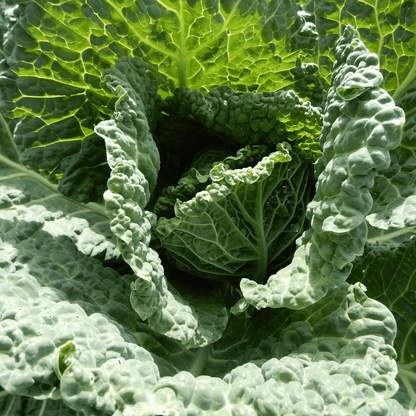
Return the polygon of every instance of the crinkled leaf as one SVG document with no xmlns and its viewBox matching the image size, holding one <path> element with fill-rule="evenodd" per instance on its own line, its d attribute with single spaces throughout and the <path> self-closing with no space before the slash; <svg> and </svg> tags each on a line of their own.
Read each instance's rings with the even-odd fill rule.
<svg viewBox="0 0 416 416">
<path fill-rule="evenodd" d="M 362 253 L 367 236 L 365 217 L 371 210 L 373 203 L 370 191 L 374 184 L 374 178 L 378 172 L 387 169 L 390 164 L 389 150 L 396 148 L 400 143 L 405 114 L 384 90 L 378 86 L 382 81 L 376 55 L 369 52 L 355 35 L 352 27 L 348 26 L 337 43 L 336 54 L 337 59 L 325 108 L 324 125 L 320 140 L 324 155 L 315 163 L 315 173 L 318 179 L 314 200 L 309 204 L 307 216 L 311 222 L 311 228 L 303 234 L 291 264 L 270 277 L 266 285 L 259 285 L 250 280 L 243 279 L 240 284 L 246 303 L 258 307 L 287 307 L 295 309 L 302 308 L 325 296 L 329 288 L 338 286 L 346 280 L 350 272 L 354 258 Z"/>
<path fill-rule="evenodd" d="M 272 147 L 265 145 L 248 145 L 240 149 L 236 153 L 234 148 L 224 145 L 211 146 L 205 147 L 200 151 L 196 153 L 190 165 L 190 169 L 181 175 L 176 186 L 172 185 L 162 189 L 153 210 L 159 216 L 170 218 L 174 216 L 174 208 L 177 198 L 181 201 L 185 201 L 193 198 L 199 191 L 203 191 L 206 187 L 212 183 L 210 172 L 215 166 L 221 163 L 225 169 L 230 170 L 239 169 L 255 165 L 259 161 L 271 151 Z"/>
<path fill-rule="evenodd" d="M 76 30 L 61 23 L 65 21 L 64 15 L 75 21 L 78 12 L 75 2 L 59 11 L 49 2 L 21 2 L 20 6 L 14 10 L 15 20 L 5 37 L 4 50 L 5 61 L 2 62 L 1 75 L 1 96 L 0 107 L 6 116 L 17 118 L 24 116 L 15 128 L 15 139 L 22 164 L 45 175 L 52 183 L 59 184 L 59 192 L 80 202 L 101 201 L 109 171 L 105 161 L 105 150 L 102 140 L 94 133 L 93 128 L 96 122 L 111 114 L 111 101 L 114 97 L 105 93 L 99 86 L 101 72 L 96 68 L 106 64 L 105 58 L 98 64 L 96 53 L 91 53 L 86 42 L 79 43 L 80 35 L 86 27 Z M 56 36 L 50 36 L 51 25 L 56 27 Z M 49 23 L 45 26 L 42 20 L 47 14 Z M 45 32 L 41 38 L 36 37 L 40 30 Z M 81 51 L 86 61 L 80 60 Z M 87 63 L 91 58 L 94 62 Z"/>
<path fill-rule="evenodd" d="M 25 409 L 44 409 L 47 413 L 54 409 L 72 416 L 73 412 L 65 410 L 65 405 L 89 415 L 165 414 L 174 411 L 180 415 L 220 411 L 244 412 L 261 416 L 268 408 L 285 412 L 300 408 L 307 414 L 321 416 L 326 414 L 388 415 L 392 397 L 397 389 L 395 355 L 392 345 L 396 332 L 395 320 L 387 308 L 366 296 L 361 285 L 345 285 L 329 291 L 328 296 L 315 304 L 288 317 L 282 315 L 283 310 L 263 310 L 249 322 L 235 318 L 221 341 L 183 356 L 182 368 L 162 377 L 150 354 L 135 342 L 136 333 L 122 328 L 131 326 L 119 315 L 114 322 L 112 312 L 95 312 L 89 294 L 94 292 L 87 288 L 77 292 L 56 284 L 67 282 L 75 287 L 71 274 L 83 281 L 96 282 L 98 288 L 104 273 L 115 276 L 114 272 L 102 268 L 98 261 L 82 255 L 66 237 L 40 239 L 36 243 L 29 239 L 17 244 L 2 243 L 0 274 L 0 347 L 2 351 L 0 363 L 0 382 L 3 389 L 0 404 L 13 410 L 13 401 L 25 404 Z M 117 297 L 125 311 L 130 310 L 123 297 Z M 51 281 L 46 283 L 42 272 L 49 269 Z M 173 355 L 182 355 L 177 346 L 168 352 Z M 110 293 L 114 288 L 110 286 L 95 293 Z M 60 381 L 58 370 L 60 355 L 63 362 Z M 21 399 L 22 395 L 32 397 L 37 400 Z M 146 340 L 145 334 L 139 334 L 140 338 Z"/>
<path fill-rule="evenodd" d="M 58 186 L 51 183 L 38 173 L 30 170 L 20 164 L 17 157 L 18 153 L 9 129 L 5 128 L 0 131 L 1 136 L 0 141 L 0 232 L 4 241 L 13 241 L 17 242 L 35 235 L 40 232 L 45 232 L 54 237 L 61 235 L 68 236 L 77 246 L 82 253 L 105 260 L 118 259 L 120 255 L 115 236 L 111 232 L 108 218 L 105 213 L 103 206 L 91 203 L 87 205 L 74 201 L 62 195 L 58 190 Z"/>
<path fill-rule="evenodd" d="M 396 1 L 388 5 L 382 16 L 388 19 L 390 27 L 384 38 L 383 46 L 381 52 L 381 62 L 382 71 L 385 76 L 384 87 L 391 93 L 397 104 L 405 111 L 406 119 L 402 141 L 399 147 L 391 151 L 392 164 L 388 170 L 375 178 L 374 194 L 374 205 L 372 211 L 367 218 L 369 226 L 369 240 L 373 242 L 378 241 L 388 241 L 401 242 L 410 236 L 415 234 L 416 226 L 416 218 L 414 214 L 416 207 L 416 190 L 414 185 L 416 172 L 416 160 L 415 156 L 416 140 L 415 124 L 416 118 L 415 108 L 416 102 L 416 60 L 415 56 L 416 44 L 416 11 L 414 1 L 400 2 Z M 382 29 L 387 26 L 377 26 Z M 368 41 L 370 49 L 372 44 Z"/>
<path fill-rule="evenodd" d="M 10 56 L 14 58 L 19 53 L 43 58 L 41 63 L 36 66 L 21 65 L 13 59 L 14 71 L 34 76 L 45 70 L 53 57 L 61 72 L 57 77 L 70 79 L 77 75 L 76 80 L 86 79 L 86 84 L 97 87 L 99 74 L 107 66 L 112 67 L 120 56 L 143 57 L 165 77 L 165 89 L 180 86 L 209 90 L 217 85 L 237 85 L 245 91 L 249 85 L 252 89 L 275 90 L 294 83 L 296 78 L 290 71 L 302 66 L 297 60 L 314 48 L 317 38 L 313 24 L 307 22 L 296 1 L 261 1 L 253 0 L 203 3 L 181 0 L 173 3 L 169 0 L 141 1 L 120 1 L 100 0 L 95 2 L 79 1 L 64 2 L 60 0 L 53 3 L 42 0 L 30 1 L 16 0 L 21 16 L 19 26 L 15 28 L 15 42 L 8 47 Z M 40 40 L 47 42 L 47 46 L 37 50 Z M 33 36 L 30 40 L 23 34 L 23 30 Z M 42 68 L 36 74 L 38 65 Z"/>
<path fill-rule="evenodd" d="M 167 97 L 165 110 L 172 117 L 181 117 L 201 123 L 209 133 L 219 135 L 227 143 L 240 145 L 277 143 L 287 140 L 294 141 L 293 145 L 301 149 L 314 160 L 321 155 L 318 140 L 322 125 L 322 118 L 320 109 L 312 106 L 309 101 L 304 101 L 292 91 L 284 91 L 257 93 L 237 93 L 231 87 L 222 86 L 212 89 L 204 96 L 199 90 L 191 90 L 187 88 L 176 89 L 173 96 Z"/>
<path fill-rule="evenodd" d="M 366 297 L 361 284 L 353 285 L 344 284 L 337 288 L 330 290 L 327 297 L 305 309 L 294 313 L 289 320 L 279 311 L 263 311 L 249 321 L 231 318 L 232 325 L 219 342 L 204 348 L 195 355 L 193 367 L 204 374 L 198 376 L 189 372 L 179 372 L 172 377 L 161 378 L 153 389 L 154 402 L 130 404 L 124 413 L 155 414 L 173 413 L 181 415 L 193 414 L 221 414 L 274 415 L 295 414 L 319 416 L 328 415 L 390 415 L 388 410 L 397 404 L 391 398 L 397 390 L 398 386 L 394 379 L 397 373 L 394 350 L 392 345 L 396 330 L 394 318 L 382 304 Z M 121 411 L 115 414 L 121 416 Z"/>
<path fill-rule="evenodd" d="M 134 158 L 134 162 L 145 178 L 147 182 L 146 189 L 149 194 L 154 190 L 157 180 L 160 163 L 159 151 L 154 141 L 150 131 L 157 121 L 159 117 L 159 107 L 161 98 L 158 93 L 158 85 L 156 80 L 149 74 L 146 75 L 147 69 L 147 65 L 139 59 L 120 58 L 115 67 L 110 70 L 104 71 L 102 86 L 107 91 L 124 98 L 118 101 L 114 113 L 114 119 L 123 119 L 124 112 L 129 109 L 121 106 L 121 101 L 125 99 L 131 101 L 131 111 L 142 111 L 145 117 L 143 121 L 139 115 L 136 119 L 133 113 L 133 123 L 129 126 L 131 130 L 131 136 L 135 134 L 134 129 L 142 131 L 142 134 L 136 138 L 136 142 L 128 143 L 124 143 L 126 152 Z M 102 126 L 111 123 L 111 121 L 105 121 L 100 124 Z M 106 142 L 107 148 L 110 144 Z"/>
<path fill-rule="evenodd" d="M 316 64 L 306 70 L 300 61 L 315 45 L 317 36 L 313 24 L 307 23 L 295 0 L 282 2 L 249 0 L 224 3 L 217 1 L 206 4 L 181 0 L 172 7 L 170 0 L 140 1 L 81 0 L 36 1 L 14 0 L 19 7 L 14 11 L 16 20 L 10 29 L 5 41 L 0 108 L 9 117 L 26 116 L 16 129 L 16 140 L 23 164 L 41 172 L 54 183 L 58 183 L 63 194 L 81 202 L 100 201 L 109 174 L 102 141 L 94 132 L 94 126 L 111 115 L 115 97 L 102 89 L 100 83 L 104 69 L 113 67 L 120 57 L 143 57 L 161 81 L 165 93 L 181 85 L 207 90 L 224 83 L 235 86 L 244 91 L 271 90 L 298 86 L 307 96 L 311 92 L 307 81 L 309 71 L 316 72 Z"/>
<path fill-rule="evenodd" d="M 62 399 L 65 404 L 73 409 L 83 410 L 88 414 L 110 413 L 115 411 L 115 396 L 123 384 L 126 372 L 131 375 L 128 386 L 138 389 L 148 389 L 159 379 L 159 372 L 149 352 L 138 346 L 132 336 L 126 332 L 121 325 L 103 313 L 94 313 L 87 315 L 83 308 L 77 304 L 68 302 L 65 293 L 52 285 L 46 288 L 38 283 L 37 278 L 45 270 L 40 263 L 34 269 L 21 252 L 18 244 L 2 243 L 0 248 L 2 261 L 0 270 L 1 300 L 0 314 L 1 318 L 0 327 L 1 337 L 0 382 L 4 392 L 32 397 L 41 400 L 49 399 L 57 400 Z M 71 265 L 71 258 L 65 256 L 63 249 L 49 264 L 54 271 L 64 281 L 60 268 L 67 266 L 72 273 L 81 268 L 79 278 L 84 278 L 83 269 L 76 263 Z M 60 353 L 66 354 L 65 366 L 60 366 Z M 61 350 L 73 345 L 68 355 Z M 37 262 L 43 261 L 41 257 L 36 257 Z M 26 240 L 28 244 L 32 244 L 31 240 Z M 58 366 L 63 372 L 58 372 Z"/>
<path fill-rule="evenodd" d="M 398 356 L 397 360 L 398 372 L 397 380 L 401 387 L 395 397 L 406 409 L 414 412 L 416 408 L 416 334 L 415 330 L 416 314 L 416 280 L 415 276 L 416 264 L 416 243 L 414 237 L 400 244 L 380 242 L 374 245 L 367 244 L 363 255 L 355 260 L 350 281 L 361 281 L 366 285 L 369 296 L 382 303 L 392 312 L 397 323 L 397 336 L 394 343 Z"/>
<path fill-rule="evenodd" d="M 70 301 L 79 304 L 88 315 L 98 312 L 107 314 L 118 321 L 125 328 L 133 332 L 137 329 L 135 324 L 137 320 L 134 311 L 129 308 L 129 291 L 130 285 L 134 278 L 128 275 L 122 277 L 113 269 L 103 267 L 102 263 L 79 252 L 76 247 L 67 236 L 61 236 L 53 238 L 47 233 L 40 231 L 35 236 L 31 236 L 17 243 L 10 243 L 16 248 L 17 252 L 15 261 L 24 264 L 36 278 L 38 285 L 42 287 L 48 287 L 60 293 L 65 293 L 65 298 Z"/>
<path fill-rule="evenodd" d="M 401 144 L 395 149 L 390 151 L 391 159 L 391 166 L 384 172 L 376 176 L 375 183 L 372 193 L 374 200 L 373 208 L 366 218 L 369 226 L 369 239 L 373 244 L 377 241 L 402 242 L 411 236 L 416 234 L 416 134 L 415 126 L 416 122 L 416 80 L 400 95 L 396 102 L 405 111 L 406 119 Z"/>
<path fill-rule="evenodd" d="M 294 152 L 286 142 L 277 146 L 277 150 L 259 159 L 268 147 L 264 146 L 261 151 L 254 146 L 248 146 L 238 152 L 236 157 L 225 158 L 221 163 L 207 164 L 210 168 L 205 175 L 194 168 L 196 182 L 200 181 L 202 190 L 189 199 L 177 200 L 174 207 L 175 215 L 172 219 L 160 218 L 155 231 L 175 266 L 192 274 L 216 280 L 237 281 L 244 277 L 262 282 L 270 268 L 287 256 L 286 250 L 302 230 L 308 196 L 307 188 L 310 184 L 310 168 L 298 151 Z M 189 178 L 185 177 L 178 188 L 193 188 Z M 255 160 L 248 167 L 236 168 L 251 158 Z"/>
<path fill-rule="evenodd" d="M 333 64 L 337 58 L 335 56 L 335 42 L 341 35 L 346 25 L 351 24 L 358 32 L 360 38 L 371 52 L 377 54 L 380 59 L 380 70 L 384 78 L 382 86 L 396 100 L 414 79 L 416 75 L 416 61 L 415 57 L 416 43 L 416 17 L 414 0 L 408 0 L 374 1 L 366 2 L 355 0 L 342 0 L 335 2 L 324 0 L 314 0 L 305 8 L 313 15 L 319 37 L 316 58 L 320 71 L 320 75 L 329 87 Z"/>
<path fill-rule="evenodd" d="M 117 86 L 111 85 L 119 97 L 111 120 L 101 122 L 96 128 L 96 132 L 105 140 L 107 151 L 107 161 L 112 171 L 104 197 L 106 204 L 106 212 L 111 221 L 111 229 L 118 239 L 118 245 L 125 261 L 129 264 L 138 279 L 132 284 L 131 302 L 141 319 L 147 319 L 151 327 L 158 332 L 179 340 L 189 348 L 207 345 L 220 338 L 228 319 L 226 309 L 215 295 L 204 296 L 205 301 L 211 305 L 211 311 L 199 311 L 168 284 L 159 256 L 149 245 L 151 240 L 151 229 L 155 224 L 155 214 L 145 210 L 150 197 L 149 183 L 142 170 L 151 159 L 157 160 L 158 156 L 149 128 L 147 113 L 152 114 L 154 102 L 157 98 L 157 94 L 146 81 L 144 64 L 137 58 L 124 58 L 119 60 L 115 68 L 105 72 L 104 82 L 121 80 L 117 76 L 119 72 L 143 68 L 135 73 L 135 77 L 141 77 L 143 81 L 136 83 L 141 89 L 135 93 L 125 80 Z"/>
<path fill-rule="evenodd" d="M 27 378 L 15 376 L 16 381 L 24 384 L 26 391 L 19 390 L 20 394 L 29 394 L 38 388 L 45 396 L 36 393 L 36 398 L 43 401 L 45 412 L 64 406 L 60 396 L 57 379 L 65 379 L 67 372 L 77 358 L 79 342 L 87 342 L 96 357 L 115 357 L 114 353 L 103 354 L 102 346 L 94 340 L 97 334 L 93 331 L 89 334 L 79 320 L 80 316 L 100 316 L 112 322 L 104 336 L 107 347 L 126 352 L 129 347 L 121 345 L 125 342 L 144 347 L 151 355 L 158 367 L 156 374 L 171 375 L 186 357 L 186 353 L 180 344 L 161 336 L 137 320 L 137 315 L 129 301 L 130 285 L 134 280 L 134 276 L 121 276 L 115 271 L 107 267 L 103 267 L 102 263 L 79 252 L 73 242 L 66 236 L 54 237 L 40 230 L 35 235 L 16 243 L 3 244 L 1 253 L 2 267 L 0 271 L 1 291 L 5 298 L 0 299 L 0 316 L 4 321 L 1 327 L 13 332 L 12 319 L 21 322 L 16 325 L 25 329 L 25 322 L 31 322 L 33 331 L 26 334 L 28 338 L 22 343 L 17 342 L 13 357 L 21 364 L 11 365 L 10 359 L 1 354 L 0 367 L 5 380 L 14 374 L 24 374 Z M 31 401 L 21 401 L 19 397 L 6 396 L 0 396 L 0 407 L 6 401 L 14 409 L 14 403 L 24 403 L 25 409 L 43 409 L 42 405 Z M 39 354 L 30 362 L 25 362 L 23 371 L 19 353 L 33 343 L 30 351 L 26 353 L 25 358 Z M 72 305 L 61 317 L 61 322 L 49 308 L 62 310 L 68 302 Z M 56 348 L 46 355 L 44 343 L 48 339 L 54 340 Z M 108 379 L 97 386 L 88 386 L 89 392 L 112 385 Z M 76 409 L 82 399 L 83 392 L 71 399 Z M 0 335 L 0 346 L 7 349 L 7 339 Z M 50 385 L 43 379 L 42 383 L 39 379 L 49 373 L 57 376 L 48 378 Z M 121 334 L 119 341 L 110 341 L 111 334 L 115 335 Z M 51 389 L 53 401 L 48 399 L 47 389 Z M 179 350 L 182 354 L 176 359 L 174 352 Z M 172 355 L 168 358 L 165 353 L 167 348 Z M 83 368 L 80 373 L 84 377 L 87 370 Z M 69 328 L 71 319 L 74 319 L 73 328 Z M 34 383 L 27 382 L 33 374 Z M 2 366 L 1 362 L 6 363 L 7 370 Z M 65 414 L 72 415 L 69 408 Z M 6 391 L 10 394 L 14 394 L 11 389 Z M 81 341 L 75 337 L 81 334 Z M 111 388 L 118 388 L 115 384 Z"/>
</svg>

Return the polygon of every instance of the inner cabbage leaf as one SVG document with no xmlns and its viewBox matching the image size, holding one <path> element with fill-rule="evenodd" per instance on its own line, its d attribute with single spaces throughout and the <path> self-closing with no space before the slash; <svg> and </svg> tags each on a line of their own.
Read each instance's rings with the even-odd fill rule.
<svg viewBox="0 0 416 416">
<path fill-rule="evenodd" d="M 215 280 L 238 281 L 245 276 L 260 283 L 264 280 L 269 269 L 286 263 L 294 249 L 294 241 L 299 235 L 303 228 L 307 202 L 310 197 L 312 170 L 310 165 L 298 149 L 293 149 L 287 142 L 275 146 L 276 150 L 268 153 L 268 146 L 247 146 L 237 152 L 237 156 L 225 158 L 221 163 L 213 163 L 212 169 L 191 169 L 190 174 L 181 180 L 179 186 L 166 192 L 165 200 L 176 196 L 187 198 L 182 200 L 177 197 L 174 206 L 175 217 L 171 218 L 160 218 L 155 231 L 173 264 L 178 268 L 192 274 Z M 251 166 L 235 168 L 242 163 L 255 159 Z M 188 199 L 193 189 L 197 189 L 204 188 Z M 203 158 L 208 159 L 211 152 L 206 152 Z"/>
</svg>

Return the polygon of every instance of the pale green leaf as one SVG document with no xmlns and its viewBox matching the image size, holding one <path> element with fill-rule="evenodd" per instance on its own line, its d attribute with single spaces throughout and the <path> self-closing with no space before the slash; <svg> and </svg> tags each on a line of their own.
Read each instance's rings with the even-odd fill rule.
<svg viewBox="0 0 416 416">
<path fill-rule="evenodd" d="M 362 253 L 367 236 L 365 217 L 371 211 L 373 202 L 370 190 L 374 184 L 374 178 L 378 172 L 386 170 L 390 164 L 389 150 L 396 148 L 400 143 L 404 120 L 404 113 L 384 90 L 378 87 L 383 80 L 380 76 L 377 56 L 370 53 L 356 36 L 352 27 L 348 25 L 342 37 L 338 40 L 336 50 L 337 65 L 335 66 L 324 112 L 324 125 L 320 141 L 324 153 L 315 164 L 315 173 L 318 180 L 315 197 L 308 207 L 307 217 L 311 222 L 311 228 L 303 234 L 291 264 L 270 277 L 266 285 L 258 285 L 252 281 L 243 278 L 240 285 L 246 301 L 258 308 L 283 306 L 298 309 L 315 302 L 326 294 L 329 288 L 338 286 L 346 280 L 350 272 L 354 258 Z"/>
<path fill-rule="evenodd" d="M 116 240 L 110 229 L 110 224 L 102 205 L 91 203 L 86 205 L 63 196 L 58 190 L 58 186 L 51 183 L 40 174 L 27 168 L 18 162 L 17 153 L 10 130 L 6 128 L 0 131 L 0 229 L 3 240 L 17 242 L 34 236 L 38 233 L 46 233 L 53 237 L 64 235 L 69 237 L 77 246 L 82 253 L 105 260 L 118 259 L 120 255 Z"/>
<path fill-rule="evenodd" d="M 95 130 L 105 141 L 107 152 L 107 159 L 111 172 L 107 190 L 104 194 L 106 212 L 109 218 L 112 232 L 117 236 L 120 252 L 135 274 L 136 280 L 132 285 L 131 303 L 141 319 L 147 320 L 152 329 L 180 341 L 189 348 L 202 347 L 219 339 L 226 326 L 228 316 L 225 308 L 217 296 L 208 294 L 204 299 L 211 304 L 211 309 L 199 311 L 168 284 L 161 261 L 156 251 L 150 247 L 151 231 L 156 221 L 155 214 L 145 209 L 150 197 L 149 183 L 143 172 L 149 164 L 158 159 L 157 148 L 151 144 L 153 140 L 149 128 L 147 113 L 151 115 L 158 94 L 147 80 L 145 73 L 145 64 L 137 58 L 124 58 L 118 61 L 115 68 L 109 70 L 107 78 L 121 84 L 111 86 L 119 96 L 112 118 L 97 125 Z M 141 89 L 136 93 L 122 78 L 114 77 L 121 70 L 132 70 L 137 68 L 137 73 L 141 80 L 136 80 Z"/>
<path fill-rule="evenodd" d="M 351 276 L 351 281 L 360 281 L 367 286 L 367 294 L 384 305 L 392 311 L 397 324 L 397 335 L 394 345 L 398 354 L 397 361 L 398 373 L 397 380 L 401 386 L 395 397 L 413 416 L 416 409 L 416 334 L 415 330 L 416 314 L 416 278 L 415 274 L 416 266 L 416 251 L 415 236 L 400 244 L 380 242 L 376 244 L 368 244 L 362 256 L 355 261 Z"/>
</svg>

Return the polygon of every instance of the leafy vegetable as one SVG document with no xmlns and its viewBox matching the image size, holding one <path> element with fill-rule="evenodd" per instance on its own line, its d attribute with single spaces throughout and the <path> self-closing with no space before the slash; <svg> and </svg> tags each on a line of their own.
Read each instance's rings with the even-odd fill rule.
<svg viewBox="0 0 416 416">
<path fill-rule="evenodd" d="M 241 144 L 276 143 L 286 140 L 294 141 L 296 146 L 305 151 L 307 156 L 317 158 L 322 154 L 315 137 L 320 134 L 321 124 L 321 113 L 319 108 L 312 107 L 309 101 L 305 102 L 291 90 L 272 93 L 241 93 L 237 94 L 229 87 L 219 87 L 212 90 L 204 96 L 200 91 L 181 88 L 175 90 L 173 97 L 167 97 L 164 111 L 171 115 L 197 121 L 214 134 L 224 133 L 226 142 Z"/>
<path fill-rule="evenodd" d="M 414 326 L 415 318 L 415 294 L 416 290 L 415 279 L 415 242 L 414 237 L 401 244 L 379 242 L 373 245 L 368 244 L 363 254 L 354 266 L 352 275 L 353 279 L 362 281 L 368 288 L 367 292 L 375 299 L 384 303 L 392 312 L 395 317 L 398 327 L 398 332 L 395 342 L 395 348 L 398 354 L 397 362 L 398 366 L 398 380 L 400 388 L 396 395 L 397 399 L 410 409 L 414 409 L 416 404 L 414 392 L 416 384 L 415 369 L 416 365 L 415 336 Z"/>
<path fill-rule="evenodd" d="M 153 94 L 157 94 L 153 84 L 148 83 L 146 91 L 146 66 L 139 60 L 121 58 L 104 78 L 109 88 L 115 83 L 114 89 L 120 97 L 115 106 L 115 113 L 111 120 L 100 122 L 96 127 L 96 133 L 105 139 L 108 164 L 112 170 L 108 183 L 108 190 L 104 194 L 106 214 L 109 216 L 111 229 L 118 239 L 120 251 L 137 278 L 136 282 L 132 284 L 131 303 L 142 320 L 147 319 L 151 327 L 166 335 L 179 340 L 189 348 L 203 346 L 218 340 L 227 323 L 227 313 L 215 295 L 203 300 L 203 304 L 209 302 L 211 308 L 202 307 L 202 311 L 197 311 L 173 289 L 169 290 L 162 265 L 157 254 L 149 245 L 151 237 L 151 228 L 155 226 L 156 218 L 154 213 L 144 210 L 150 197 L 151 186 L 158 170 L 158 152 L 149 130 L 148 119 L 145 112 L 152 113 Z M 127 79 L 124 89 L 122 72 L 131 72 L 133 80 Z M 133 71 L 128 67 L 133 65 Z M 135 85 L 136 91 L 131 87 Z M 147 103 L 146 109 L 143 102 Z"/>
<path fill-rule="evenodd" d="M 225 159 L 223 163 L 216 164 L 209 172 L 210 184 L 191 199 L 183 202 L 177 199 L 174 207 L 175 217 L 171 219 L 160 218 L 155 230 L 161 241 L 162 246 L 167 249 L 174 263 L 178 268 L 203 277 L 219 280 L 239 280 L 245 276 L 260 282 L 266 277 L 267 270 L 284 261 L 283 256 L 289 254 L 286 250 L 297 236 L 303 227 L 303 222 L 298 220 L 305 217 L 306 206 L 304 202 L 306 189 L 310 185 L 308 164 L 299 154 L 289 151 L 290 147 L 286 142 L 276 148 L 278 149 L 261 159 L 255 166 L 238 169 L 231 169 L 232 158 Z M 256 151 L 248 147 L 238 151 L 243 160 Z M 184 181 L 182 185 L 186 187 L 189 181 Z M 208 180 L 202 177 L 202 183 Z M 197 178 L 202 175 L 196 173 Z"/>
<path fill-rule="evenodd" d="M 311 228 L 303 234 L 291 264 L 270 277 L 266 285 L 258 285 L 250 279 L 241 280 L 241 287 L 245 300 L 240 306 L 249 303 L 257 307 L 287 307 L 298 309 L 316 301 L 326 294 L 328 288 L 338 286 L 347 279 L 356 256 L 361 254 L 367 237 L 367 226 L 364 219 L 373 206 L 370 190 L 373 186 L 375 176 L 389 167 L 390 157 L 388 150 L 396 148 L 400 142 L 404 119 L 404 111 L 395 105 L 393 99 L 380 87 L 382 77 L 378 70 L 378 57 L 367 50 L 361 41 L 356 38 L 352 27 L 348 25 L 335 47 L 336 61 L 325 108 L 324 125 L 320 141 L 323 153 L 314 166 L 317 179 L 315 198 L 308 206 L 307 218 L 311 220 Z"/>
<path fill-rule="evenodd" d="M 0 414 L 8 416 L 85 416 L 179 415 L 414 416 L 416 389 L 414 338 L 416 199 L 415 109 L 416 105 L 416 5 L 414 1 L 356 2 L 248 0 L 216 1 L 176 0 L 4 0 L 0 4 L 0 318 Z"/>
</svg>

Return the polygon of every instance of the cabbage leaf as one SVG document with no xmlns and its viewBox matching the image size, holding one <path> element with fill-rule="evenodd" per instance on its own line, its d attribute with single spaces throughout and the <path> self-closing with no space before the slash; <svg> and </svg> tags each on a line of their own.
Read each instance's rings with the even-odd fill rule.
<svg viewBox="0 0 416 416">
<path fill-rule="evenodd" d="M 191 416 L 414 416 L 416 411 L 415 322 L 416 146 L 416 1 L 234 0 L 3 0 L 0 4 L 0 414 L 7 416 L 157 416 L 162 415 Z"/>
</svg>

